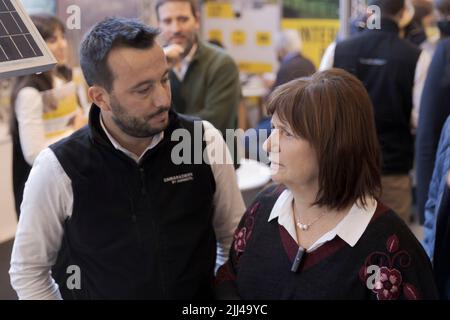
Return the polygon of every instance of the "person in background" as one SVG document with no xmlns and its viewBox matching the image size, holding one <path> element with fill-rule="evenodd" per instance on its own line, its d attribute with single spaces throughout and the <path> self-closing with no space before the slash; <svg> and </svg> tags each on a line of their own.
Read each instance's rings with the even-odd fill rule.
<svg viewBox="0 0 450 320">
<path fill-rule="evenodd" d="M 24 187 L 35 159 L 41 151 L 51 144 L 69 135 L 84 124 L 82 107 L 86 100 L 85 93 L 82 88 L 76 85 L 72 80 L 72 69 L 67 66 L 67 42 L 65 38 L 65 29 L 63 23 L 54 16 L 42 14 L 31 16 L 33 22 L 57 61 L 57 66 L 54 70 L 41 74 L 35 74 L 19 77 L 14 82 L 11 95 L 12 114 L 10 127 L 13 145 L 13 186 L 16 211 L 19 219 Z"/>
<path fill-rule="evenodd" d="M 334 41 L 328 46 L 323 54 L 319 70 L 322 71 L 326 70 L 332 67 L 334 62 L 334 56 L 337 43 L 338 43 L 358 35 L 359 34 L 364 31 L 370 30 L 371 26 L 368 26 L 369 19 L 374 13 L 373 11 L 367 9 L 365 13 L 360 14 L 350 20 L 349 25 L 349 32 L 348 37 L 345 38 L 343 34 L 339 33 L 336 37 L 336 40 Z M 403 36 L 403 29 L 412 21 L 414 14 L 414 8 L 410 0 L 405 0 L 405 9 L 403 15 L 398 19 L 399 35 Z M 369 3 L 369 5 L 373 5 L 373 3 Z"/>
<path fill-rule="evenodd" d="M 380 29 L 368 29 L 353 37 L 338 43 L 332 55 L 333 66 L 348 71 L 358 77 L 364 84 L 371 98 L 374 109 L 374 113 L 378 136 L 381 145 L 383 158 L 382 177 L 382 201 L 394 209 L 408 224 L 412 215 L 412 183 L 409 173 L 413 166 L 414 154 L 414 138 L 412 134 L 411 114 L 414 105 L 419 103 L 430 60 L 428 54 L 409 42 L 400 38 L 400 28 L 407 10 L 404 0 L 370 0 L 369 5 L 377 5 L 380 9 L 380 16 L 374 19 L 380 19 Z"/>
<path fill-rule="evenodd" d="M 427 33 L 427 40 L 421 44 L 421 48 L 429 53 L 431 57 L 433 56 L 437 46 L 440 41 L 450 36 L 450 0 L 440 0 L 428 1 L 424 1 L 433 4 L 433 12 L 431 16 L 425 17 L 424 23 L 426 27 L 425 30 Z M 436 29 L 437 32 L 433 31 Z M 418 109 L 416 112 L 418 113 Z"/>
<path fill-rule="evenodd" d="M 299 34 L 297 30 L 290 29 L 286 29 L 279 32 L 276 38 L 275 47 L 278 60 L 280 64 L 272 90 L 281 85 L 297 78 L 310 76 L 317 70 L 311 60 L 302 55 L 302 42 Z"/>
<path fill-rule="evenodd" d="M 80 51 L 82 71 L 89 86 L 88 93 L 93 103 L 90 109 L 89 124 L 69 137 L 42 151 L 36 160 L 25 188 L 22 209 L 12 252 L 10 273 L 11 283 L 20 299 L 206 299 L 211 298 L 215 269 L 227 259 L 234 230 L 245 209 L 231 158 L 220 132 L 209 123 L 179 115 L 171 109 L 169 70 L 163 50 L 156 42 L 158 30 L 133 19 L 110 18 L 96 24 L 83 40 Z M 179 160 L 181 143 L 183 158 Z"/>
<path fill-rule="evenodd" d="M 405 39 L 418 46 L 423 48 L 423 46 L 428 40 L 426 31 L 431 25 L 433 18 L 433 13 L 434 9 L 432 1 L 428 0 L 412 0 L 411 2 L 414 8 L 414 15 L 411 21 L 404 29 L 404 35 Z"/>
<path fill-rule="evenodd" d="M 417 208 L 421 225 L 424 221 L 424 211 L 434 167 L 439 140 L 445 120 L 450 114 L 450 43 L 450 39 L 447 38 L 439 43 L 433 57 L 425 84 L 421 104 L 416 135 L 416 172 L 417 180 L 416 184 Z"/>
<path fill-rule="evenodd" d="M 417 118 L 416 144 L 415 148 L 416 158 L 416 188 L 417 210 L 419 217 L 420 223 L 424 224 L 424 209 L 427 198 L 436 158 L 436 153 L 442 129 L 446 119 L 450 114 L 450 41 L 448 37 L 450 36 L 450 0 L 435 0 L 435 5 L 439 13 L 438 18 L 438 26 L 440 30 L 441 39 L 436 47 L 426 80 L 420 105 L 420 109 L 416 110 Z"/>
<path fill-rule="evenodd" d="M 434 5 L 436 9 L 436 12 L 437 26 L 439 30 L 440 34 L 440 38 L 441 40 L 450 36 L 450 0 L 434 0 Z"/>
<path fill-rule="evenodd" d="M 199 28 L 199 12 L 196 0 L 158 0 L 155 7 L 165 53 L 170 67 L 170 80 L 174 107 L 176 111 L 183 114 L 194 115 L 210 122 L 221 131 L 225 138 L 226 129 L 236 129 L 238 109 L 241 98 L 241 91 L 238 68 L 230 55 L 216 46 L 208 44 L 200 39 L 198 34 Z"/>
<path fill-rule="evenodd" d="M 381 189 L 381 161 L 371 101 L 362 83 L 354 76 L 339 68 L 317 73 L 309 78 L 300 78 L 278 87 L 269 98 L 268 110 L 272 117 L 273 131 L 264 144 L 271 160 L 272 179 L 278 184 L 263 191 L 245 213 L 236 231 L 228 262 L 219 269 L 216 281 L 216 297 L 226 299 L 239 298 L 252 300 L 301 299 L 372 299 L 385 300 L 408 299 L 436 299 L 437 294 L 429 259 L 414 235 L 393 210 L 387 207 L 378 199 Z"/>
</svg>

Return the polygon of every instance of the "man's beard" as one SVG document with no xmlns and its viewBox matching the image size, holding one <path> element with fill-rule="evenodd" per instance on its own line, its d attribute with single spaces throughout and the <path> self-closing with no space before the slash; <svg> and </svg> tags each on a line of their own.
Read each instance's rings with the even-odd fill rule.
<svg viewBox="0 0 450 320">
<path fill-rule="evenodd" d="M 123 106 L 114 98 L 111 98 L 112 119 L 117 126 L 125 133 L 130 136 L 137 138 L 146 138 L 154 136 L 160 133 L 166 129 L 168 125 L 168 120 L 165 124 L 158 127 L 151 127 L 149 122 L 152 118 L 170 110 L 170 106 L 165 107 L 161 107 L 155 112 L 144 117 L 135 117 L 128 115 Z"/>
<path fill-rule="evenodd" d="M 181 34 L 176 34 L 172 37 L 179 36 L 184 37 L 185 41 L 186 41 L 184 46 L 183 47 L 184 50 L 181 56 L 182 59 L 184 59 L 191 51 L 197 41 L 197 37 L 198 36 L 194 35 L 191 37 L 187 37 Z M 172 44 L 170 40 L 168 44 L 168 45 Z"/>
</svg>

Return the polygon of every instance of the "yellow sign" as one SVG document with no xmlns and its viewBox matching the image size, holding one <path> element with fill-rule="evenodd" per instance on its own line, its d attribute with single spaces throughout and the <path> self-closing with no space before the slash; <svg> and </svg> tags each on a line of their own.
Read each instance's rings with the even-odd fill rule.
<svg viewBox="0 0 450 320">
<path fill-rule="evenodd" d="M 257 32 L 256 35 L 256 42 L 258 46 L 270 46 L 271 44 L 271 36 L 270 32 Z"/>
<path fill-rule="evenodd" d="M 244 31 L 240 30 L 235 30 L 237 31 L 233 31 L 231 36 L 232 40 L 232 44 L 236 46 L 241 46 L 245 45 L 246 41 L 246 34 Z"/>
<path fill-rule="evenodd" d="M 330 43 L 334 41 L 339 30 L 339 20 L 327 19 L 282 19 L 282 29 L 294 29 L 298 30 L 302 39 L 303 45 L 302 53 L 307 57 L 312 60 L 316 67 L 319 67 L 323 54 Z"/>
<path fill-rule="evenodd" d="M 238 64 L 239 70 L 244 73 L 254 74 L 258 74 L 269 73 L 273 72 L 273 68 L 272 64 L 268 63 L 261 63 L 245 61 L 239 61 Z"/>
<path fill-rule="evenodd" d="M 231 3 L 222 4 L 216 3 L 206 3 L 206 15 L 209 19 L 210 18 L 233 19 L 234 17 L 232 5 Z"/>
<path fill-rule="evenodd" d="M 208 31 L 208 40 L 216 40 L 222 43 L 223 43 L 223 34 L 221 30 L 215 29 L 213 29 Z"/>
</svg>

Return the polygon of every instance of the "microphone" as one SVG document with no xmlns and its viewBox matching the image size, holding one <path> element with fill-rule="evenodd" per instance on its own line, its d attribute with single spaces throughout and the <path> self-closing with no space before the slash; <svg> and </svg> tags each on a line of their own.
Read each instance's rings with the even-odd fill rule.
<svg viewBox="0 0 450 320">
<path fill-rule="evenodd" d="M 297 273 L 295 272 L 297 272 L 300 265 L 303 257 L 305 253 L 306 250 L 304 248 L 300 247 L 299 248 L 291 268 L 291 272 Z"/>
</svg>

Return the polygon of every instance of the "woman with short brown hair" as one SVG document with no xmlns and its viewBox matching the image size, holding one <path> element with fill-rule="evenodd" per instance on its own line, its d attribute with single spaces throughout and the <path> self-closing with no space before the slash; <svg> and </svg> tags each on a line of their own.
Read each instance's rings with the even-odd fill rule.
<svg viewBox="0 0 450 320">
<path fill-rule="evenodd" d="M 273 132 L 264 145 L 271 161 L 272 179 L 279 184 L 264 190 L 243 217 L 234 237 L 229 260 L 218 272 L 217 293 L 219 298 L 274 299 L 432 299 L 437 297 L 429 260 L 418 241 L 403 222 L 393 211 L 377 201 L 381 190 L 380 175 L 381 160 L 371 101 L 362 83 L 356 78 L 343 70 L 333 69 L 305 78 L 294 80 L 276 89 L 269 99 L 268 111 L 272 116 Z"/>
</svg>

